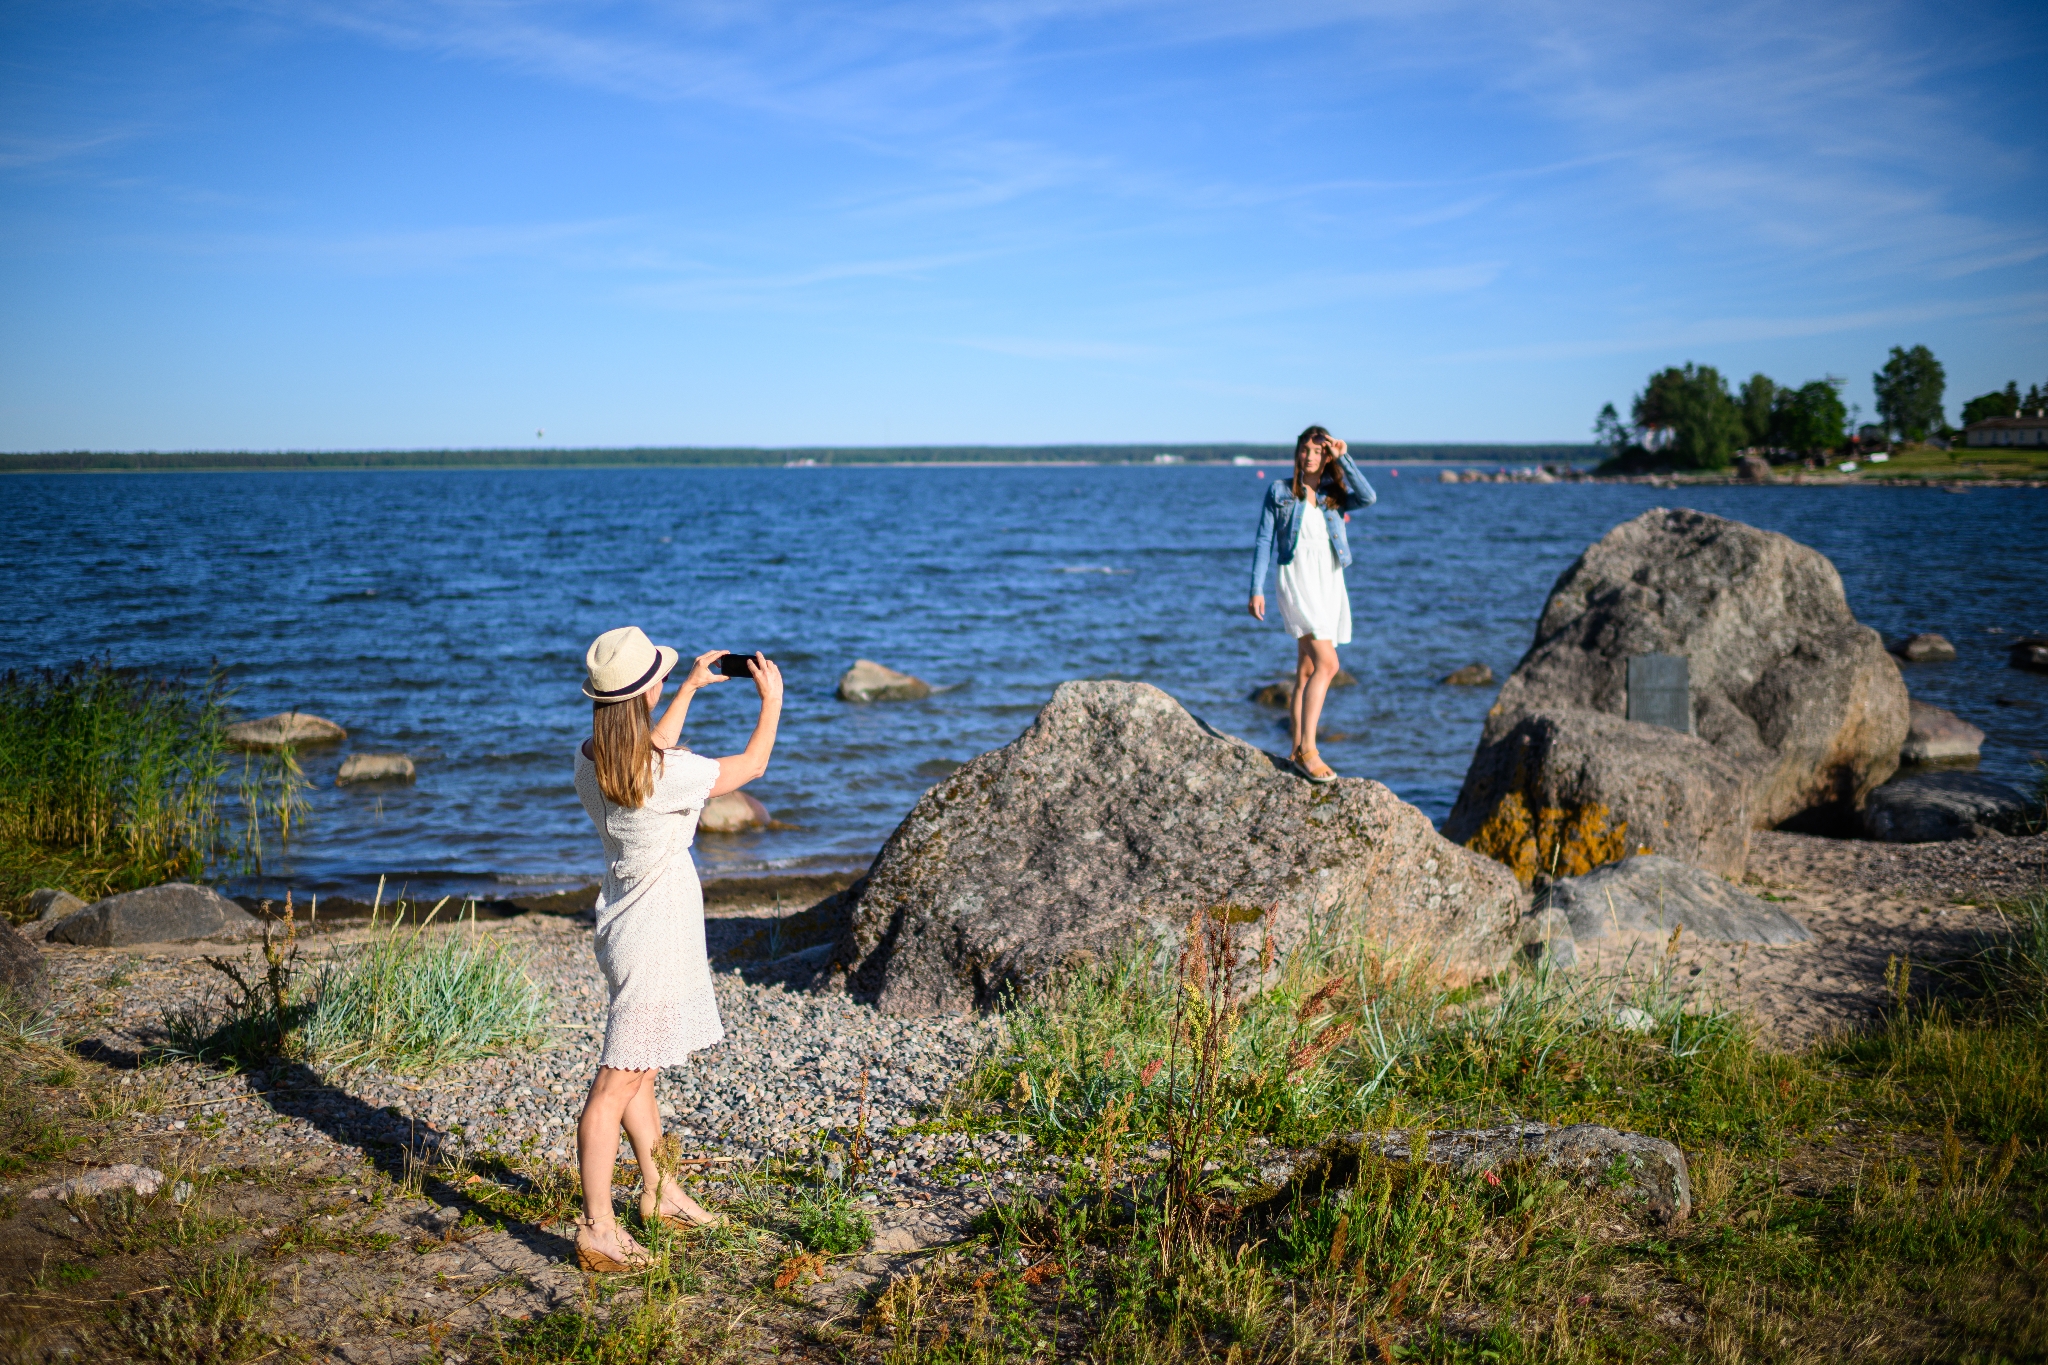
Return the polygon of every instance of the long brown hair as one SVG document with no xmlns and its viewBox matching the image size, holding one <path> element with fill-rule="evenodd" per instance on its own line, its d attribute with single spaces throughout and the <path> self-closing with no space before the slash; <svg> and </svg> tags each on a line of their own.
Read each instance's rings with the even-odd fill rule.
<svg viewBox="0 0 2048 1365">
<path fill-rule="evenodd" d="M 1331 509 L 1339 506 L 1348 489 L 1340 466 L 1333 456 L 1324 461 L 1317 474 L 1318 484 L 1315 491 Z M 1293 494 L 1297 500 L 1305 497 L 1305 472 L 1301 461 L 1313 442 L 1328 443 L 1332 441 L 1331 432 L 1319 425 L 1312 425 L 1304 430 L 1297 438 L 1292 486 Z"/>
<path fill-rule="evenodd" d="M 645 693 L 617 702 L 594 702 L 592 752 L 597 783 L 605 799 L 624 809 L 639 809 L 653 793 L 656 775 L 651 759 L 656 753 L 652 738 L 648 700 Z"/>
</svg>

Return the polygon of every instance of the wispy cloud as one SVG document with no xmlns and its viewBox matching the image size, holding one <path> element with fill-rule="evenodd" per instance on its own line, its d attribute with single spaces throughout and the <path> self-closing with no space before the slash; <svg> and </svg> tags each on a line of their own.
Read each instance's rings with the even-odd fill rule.
<svg viewBox="0 0 2048 1365">
<path fill-rule="evenodd" d="M 1455 351 L 1430 357 L 1435 362 L 1453 364 L 1571 360 L 1618 354 L 1675 354 L 1687 348 L 1827 335 L 1904 326 L 1948 319 L 2006 315 L 2039 321 L 2048 316 L 2048 291 L 2004 297 L 1965 299 L 1819 315 L 1709 318 L 1621 336 Z"/>
<path fill-rule="evenodd" d="M 141 130 L 129 127 L 88 134 L 42 137 L 0 134 L 0 171 L 52 166 L 76 160 L 94 153 L 110 149 L 137 136 Z"/>
</svg>

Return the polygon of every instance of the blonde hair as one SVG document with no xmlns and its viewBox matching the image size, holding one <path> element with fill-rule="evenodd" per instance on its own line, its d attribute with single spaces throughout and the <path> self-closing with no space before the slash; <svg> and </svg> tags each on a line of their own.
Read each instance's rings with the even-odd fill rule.
<svg viewBox="0 0 2048 1365">
<path fill-rule="evenodd" d="M 623 809 L 639 809 L 653 793 L 656 777 L 654 760 L 658 753 L 653 743 L 647 697 L 644 693 L 619 702 L 594 702 L 592 752 L 597 784 L 606 800 Z"/>
</svg>

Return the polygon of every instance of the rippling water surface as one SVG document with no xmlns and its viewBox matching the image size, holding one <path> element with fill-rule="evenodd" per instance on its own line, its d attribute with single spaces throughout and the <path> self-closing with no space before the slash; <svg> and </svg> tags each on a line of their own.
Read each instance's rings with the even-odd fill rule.
<svg viewBox="0 0 2048 1365">
<path fill-rule="evenodd" d="M 387 872 L 421 890 L 479 891 L 498 881 L 582 881 L 596 871 L 598 845 L 570 785 L 571 753 L 589 727 L 579 661 L 592 635 L 628 622 L 685 651 L 763 648 L 784 665 L 789 695 L 774 767 L 753 789 L 789 829 L 698 840 L 705 873 L 863 866 L 922 791 L 957 762 L 1016 738 L 1061 679 L 1116 677 L 1157 683 L 1217 727 L 1282 750 L 1285 719 L 1246 696 L 1291 667 L 1292 642 L 1244 613 L 1251 540 L 1263 484 L 1250 468 L 627 469 L 17 476 L 0 481 L 10 535 L 0 546 L 0 665 L 13 666 L 105 653 L 121 664 L 227 671 L 246 716 L 300 707 L 348 726 L 348 747 L 311 753 L 312 823 L 272 883 L 353 892 Z M 1431 470 L 1374 468 L 1380 503 L 1352 520 L 1355 641 L 1342 656 L 1363 685 L 1331 693 L 1324 753 L 1342 773 L 1375 777 L 1440 820 L 1454 798 L 1494 689 L 1448 689 L 1434 680 L 1474 660 L 1505 676 L 1523 652 L 1548 588 L 1588 542 L 1649 506 L 1683 504 L 1789 534 L 1831 556 L 1859 618 L 1887 635 L 1937 629 L 1958 644 L 1957 663 L 1908 667 L 1909 686 L 1986 730 L 1985 773 L 2030 782 L 2029 754 L 2048 747 L 2048 680 L 2006 667 L 2006 641 L 2048 628 L 2048 495 L 2029 489 L 1942 493 L 1875 489 L 1438 484 Z M 755 715 L 751 685 L 735 680 L 698 698 L 685 742 L 715 755 L 742 747 Z M 856 657 L 874 658 L 945 689 L 921 703 L 852 706 L 833 697 L 836 676 Z M 420 776 L 413 787 L 332 785 L 349 749 L 413 754 Z"/>
</svg>

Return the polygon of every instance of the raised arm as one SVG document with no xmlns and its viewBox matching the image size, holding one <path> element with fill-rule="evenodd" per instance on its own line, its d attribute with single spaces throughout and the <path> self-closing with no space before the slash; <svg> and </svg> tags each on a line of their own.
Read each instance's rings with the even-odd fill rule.
<svg viewBox="0 0 2048 1365">
<path fill-rule="evenodd" d="M 734 791 L 765 773 L 774 746 L 783 694 L 783 686 L 778 667 L 758 652 L 749 663 L 749 670 L 756 683 L 761 702 L 760 718 L 746 747 L 740 754 L 717 759 L 719 774 L 710 794 L 713 798 Z"/>
</svg>

